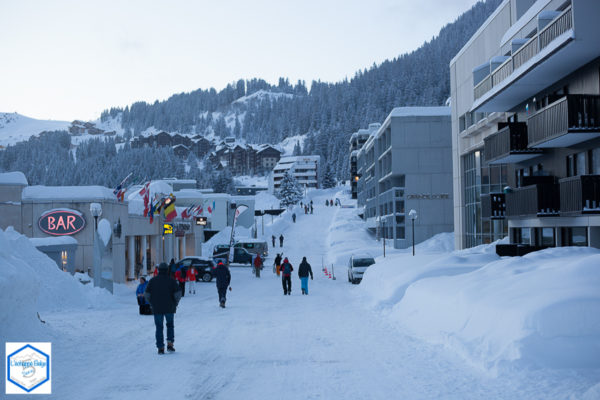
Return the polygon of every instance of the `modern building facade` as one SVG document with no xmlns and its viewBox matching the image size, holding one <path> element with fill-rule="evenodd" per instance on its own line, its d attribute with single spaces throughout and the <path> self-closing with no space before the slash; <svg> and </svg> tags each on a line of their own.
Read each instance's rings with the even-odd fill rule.
<svg viewBox="0 0 600 400">
<path fill-rule="evenodd" d="M 357 158 L 358 152 L 366 142 L 372 133 L 376 132 L 380 128 L 381 124 L 379 123 L 373 123 L 369 125 L 368 129 L 360 129 L 352 134 L 350 140 L 350 171 L 351 193 L 353 199 L 357 199 L 357 186 L 359 178 L 357 166 Z"/>
<path fill-rule="evenodd" d="M 419 243 L 438 233 L 453 231 L 450 109 L 446 107 L 402 107 L 393 109 L 379 129 L 372 132 L 357 154 L 357 199 L 359 207 L 364 207 L 363 215 L 368 229 L 387 239 L 392 239 L 395 248 L 406 248 L 412 245 L 413 241 L 411 222 L 408 215 L 413 208 L 419 216 L 415 221 L 414 242 Z"/>
<path fill-rule="evenodd" d="M 455 200 L 454 205 L 456 248 L 464 248 L 490 242 L 508 235 L 512 245 L 538 247 L 577 245 L 600 247 L 600 26 L 597 22 L 600 11 L 600 2 L 583 0 L 505 0 L 460 51 L 450 64 L 451 86 L 454 187 Z"/>
<path fill-rule="evenodd" d="M 269 180 L 270 192 L 278 192 L 280 185 L 285 173 L 289 172 L 298 182 L 301 186 L 310 189 L 319 187 L 318 175 L 320 159 L 320 156 L 314 155 L 309 155 L 307 156 L 290 156 L 282 157 L 274 168 Z"/>
</svg>

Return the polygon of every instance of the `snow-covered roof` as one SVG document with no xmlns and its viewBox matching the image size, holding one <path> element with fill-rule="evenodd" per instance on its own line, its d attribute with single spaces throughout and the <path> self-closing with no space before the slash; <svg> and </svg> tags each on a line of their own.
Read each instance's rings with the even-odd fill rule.
<svg viewBox="0 0 600 400">
<path fill-rule="evenodd" d="M 441 107 L 398 107 L 393 109 L 390 114 L 391 117 L 411 117 L 418 116 L 416 117 L 424 116 L 422 117 L 433 116 L 450 116 L 451 114 L 450 107 Z"/>
<path fill-rule="evenodd" d="M 78 241 L 74 237 L 70 236 L 58 236 L 54 237 L 34 238 L 29 239 L 32 244 L 36 247 L 56 245 L 77 245 Z"/>
<path fill-rule="evenodd" d="M 18 171 L 14 171 L 12 172 L 0 173 L 0 185 L 13 185 L 28 186 L 28 182 L 25 176 L 22 172 Z"/>
<path fill-rule="evenodd" d="M 101 186 L 29 186 L 24 188 L 22 195 L 22 200 L 50 200 L 73 201 L 109 200 L 117 201 L 112 189 Z"/>
<path fill-rule="evenodd" d="M 518 31 L 522 29 L 532 20 L 549 4 L 551 0 L 537 0 L 505 33 L 500 42 L 500 47 L 506 44 Z"/>
</svg>

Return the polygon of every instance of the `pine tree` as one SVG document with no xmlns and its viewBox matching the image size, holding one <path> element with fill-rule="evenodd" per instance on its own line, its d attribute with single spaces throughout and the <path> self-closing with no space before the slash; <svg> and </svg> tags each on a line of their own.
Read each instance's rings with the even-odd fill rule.
<svg viewBox="0 0 600 400">
<path fill-rule="evenodd" d="M 280 188 L 278 194 L 279 199 L 282 206 L 287 207 L 298 203 L 303 197 L 303 191 L 296 179 L 287 171 L 281 181 Z"/>
<path fill-rule="evenodd" d="M 337 183 L 335 178 L 335 174 L 332 169 L 330 165 L 331 164 L 327 164 L 325 170 L 322 180 L 322 187 L 325 189 L 331 188 L 335 187 Z"/>
<path fill-rule="evenodd" d="M 293 152 L 293 156 L 300 156 L 302 153 L 300 143 L 301 142 L 297 141 L 294 147 Z"/>
</svg>

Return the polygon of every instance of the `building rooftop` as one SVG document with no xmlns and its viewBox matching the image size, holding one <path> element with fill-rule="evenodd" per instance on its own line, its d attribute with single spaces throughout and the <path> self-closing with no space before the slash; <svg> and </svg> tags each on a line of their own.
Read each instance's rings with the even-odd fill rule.
<svg viewBox="0 0 600 400">
<path fill-rule="evenodd" d="M 39 200 L 72 201 L 83 201 L 108 200 L 118 201 L 112 189 L 101 186 L 29 186 L 24 188 L 22 195 L 22 200 Z"/>
<path fill-rule="evenodd" d="M 28 182 L 25 176 L 22 172 L 18 171 L 10 172 L 0 173 L 0 185 L 13 185 L 28 186 Z"/>
<path fill-rule="evenodd" d="M 404 117 L 421 116 L 425 117 L 430 116 L 450 116 L 451 112 L 450 107 L 439 107 L 398 107 L 393 109 L 390 114 L 391 117 Z"/>
</svg>

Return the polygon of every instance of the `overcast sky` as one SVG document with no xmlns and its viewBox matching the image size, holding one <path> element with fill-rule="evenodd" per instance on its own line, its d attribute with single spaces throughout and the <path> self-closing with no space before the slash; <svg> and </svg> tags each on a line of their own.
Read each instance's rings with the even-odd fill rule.
<svg viewBox="0 0 600 400">
<path fill-rule="evenodd" d="M 304 0 L 296 1 L 274 0 L 150 1 L 56 1 L 0 0 L 0 112 L 17 112 L 34 118 L 59 120 L 96 119 L 104 109 L 114 106 L 124 106 L 139 100 L 163 100 L 176 93 L 212 87 L 218 90 L 237 79 L 259 77 L 275 84 L 280 76 L 288 77 L 291 83 L 303 78 L 309 87 L 311 80 L 334 81 L 352 77 L 356 71 L 415 49 L 438 33 L 442 26 L 454 20 L 478 0 Z"/>
</svg>

